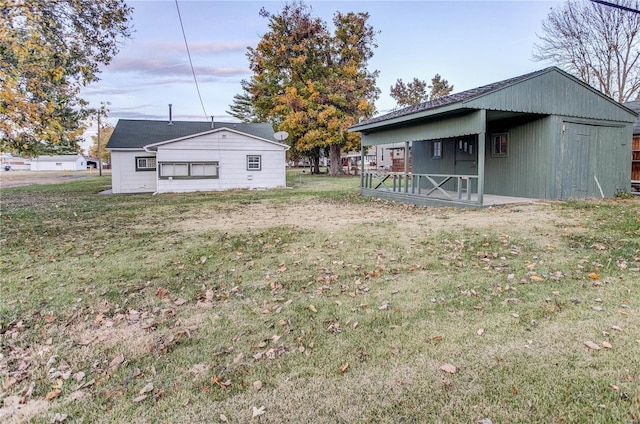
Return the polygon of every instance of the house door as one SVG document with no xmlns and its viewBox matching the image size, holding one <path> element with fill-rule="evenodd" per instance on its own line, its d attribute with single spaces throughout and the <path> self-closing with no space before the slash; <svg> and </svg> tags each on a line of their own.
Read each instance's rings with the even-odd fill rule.
<svg viewBox="0 0 640 424">
<path fill-rule="evenodd" d="M 460 175 L 478 175 L 477 162 L 477 140 L 474 138 L 463 138 L 455 140 L 455 174 Z M 473 179 L 473 183 L 472 191 L 477 193 L 477 180 Z"/>
<path fill-rule="evenodd" d="M 594 130 L 591 126 L 566 122 L 563 125 L 563 133 L 560 156 L 560 191 L 561 199 L 584 198 L 588 196 L 590 179 L 589 174 L 589 169 L 590 157 L 589 153 L 591 140 Z"/>
</svg>

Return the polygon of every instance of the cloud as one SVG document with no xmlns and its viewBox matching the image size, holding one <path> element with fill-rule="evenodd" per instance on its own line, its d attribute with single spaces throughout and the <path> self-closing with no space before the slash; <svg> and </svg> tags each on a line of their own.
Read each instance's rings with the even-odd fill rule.
<svg viewBox="0 0 640 424">
<path fill-rule="evenodd" d="M 250 42 L 213 42 L 209 41 L 201 42 L 189 42 L 189 50 L 192 55 L 209 55 L 216 54 L 245 53 L 248 46 L 257 45 L 257 40 Z M 151 40 L 140 44 L 144 51 L 153 51 L 162 52 L 165 54 L 186 54 L 185 46 L 183 42 L 168 42 L 157 40 Z"/>
<path fill-rule="evenodd" d="M 144 58 L 122 57 L 115 59 L 109 67 L 109 72 L 130 72 L 153 76 L 173 76 L 192 75 L 191 67 L 185 61 L 171 58 Z M 250 73 L 249 68 L 231 67 L 220 67 L 196 65 L 194 67 L 197 76 L 214 76 L 223 77 L 243 76 Z"/>
</svg>

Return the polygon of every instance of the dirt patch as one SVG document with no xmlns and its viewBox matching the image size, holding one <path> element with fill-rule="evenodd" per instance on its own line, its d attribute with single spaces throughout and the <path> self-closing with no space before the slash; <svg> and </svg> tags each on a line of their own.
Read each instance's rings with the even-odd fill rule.
<svg viewBox="0 0 640 424">
<path fill-rule="evenodd" d="M 507 232 L 516 229 L 530 229 L 532 238 L 558 227 L 572 225 L 571 219 L 558 216 L 549 206 L 549 202 L 540 201 L 531 203 L 495 207 L 483 209 L 435 208 L 415 207 L 386 202 L 370 205 L 327 203 L 313 201 L 305 203 L 294 203 L 279 207 L 266 203 L 255 203 L 242 208 L 224 211 L 213 211 L 201 210 L 196 214 L 184 216 L 182 220 L 176 224 L 180 230 L 188 232 L 199 232 L 211 230 L 243 232 L 283 225 L 312 230 L 320 230 L 329 233 L 339 233 L 350 229 L 355 226 L 367 228 L 374 232 L 377 225 L 394 225 L 407 234 L 415 234 L 424 230 L 433 231 L 441 230 L 448 231 L 471 229 L 478 231 L 489 229 Z"/>
</svg>

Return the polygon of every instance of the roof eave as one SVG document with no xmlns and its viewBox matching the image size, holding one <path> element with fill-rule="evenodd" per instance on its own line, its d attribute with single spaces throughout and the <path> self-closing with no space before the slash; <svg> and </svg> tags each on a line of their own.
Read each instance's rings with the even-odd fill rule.
<svg viewBox="0 0 640 424">
<path fill-rule="evenodd" d="M 178 142 L 183 140 L 197 137 L 217 132 L 225 131 L 229 131 L 238 134 L 253 138 L 259 140 L 282 147 L 287 150 L 291 147 L 285 144 L 274 141 L 269 140 L 265 138 L 244 132 L 232 128 L 224 127 L 218 128 L 173 139 L 163 141 L 150 144 L 144 146 L 143 149 L 148 152 L 157 151 L 158 146 L 171 143 Z"/>
<path fill-rule="evenodd" d="M 454 111 L 465 109 L 461 106 L 465 103 L 461 101 L 443 106 L 414 113 L 405 115 L 390 119 L 367 124 L 366 123 L 361 125 L 358 124 L 348 128 L 348 132 L 366 132 L 364 131 L 400 124 L 406 122 L 444 114 Z"/>
</svg>

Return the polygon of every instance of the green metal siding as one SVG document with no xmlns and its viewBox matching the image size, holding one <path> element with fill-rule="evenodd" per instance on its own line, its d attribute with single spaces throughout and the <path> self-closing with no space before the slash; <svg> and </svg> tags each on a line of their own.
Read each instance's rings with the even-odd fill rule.
<svg viewBox="0 0 640 424">
<path fill-rule="evenodd" d="M 547 198 L 550 190 L 547 177 L 553 173 L 553 165 L 550 154 L 550 146 L 554 143 L 552 130 L 553 120 L 550 116 L 529 123 L 512 127 L 502 126 L 499 121 L 489 126 L 487 133 L 485 159 L 485 193 L 490 194 L 536 198 Z M 492 134 L 508 132 L 508 157 L 492 157 L 491 138 Z"/>
<path fill-rule="evenodd" d="M 372 132 L 368 134 L 362 134 L 362 145 L 366 146 L 371 145 L 391 144 L 397 142 L 411 142 L 419 140 L 444 138 L 445 137 L 453 137 L 476 134 L 482 129 L 482 123 L 479 111 L 474 111 L 467 114 L 446 119 L 420 123 L 408 123 L 397 128 L 392 128 L 377 132 Z"/>
<path fill-rule="evenodd" d="M 630 191 L 631 151 L 632 128 L 628 126 L 622 127 L 618 126 L 590 125 L 583 122 L 572 122 L 571 118 L 558 118 L 559 123 L 558 130 L 559 142 L 556 147 L 557 166 L 553 181 L 555 188 L 553 197 L 562 199 L 592 197 L 613 197 L 620 191 Z M 576 161 L 575 151 L 579 149 L 577 157 L 583 160 Z"/>
<path fill-rule="evenodd" d="M 634 122 L 635 118 L 632 114 L 624 109 L 617 103 L 596 92 L 585 84 L 555 71 L 550 71 L 538 76 L 501 89 L 463 103 L 463 107 L 492 110 L 512 111 L 530 113 L 550 114 L 566 116 L 623 122 Z"/>
<path fill-rule="evenodd" d="M 442 159 L 433 159 L 432 154 L 431 145 L 432 141 L 428 140 L 425 140 L 412 143 L 412 172 L 420 174 L 454 174 L 454 165 L 453 161 L 454 153 L 454 144 L 452 140 L 443 140 L 443 144 Z"/>
</svg>

